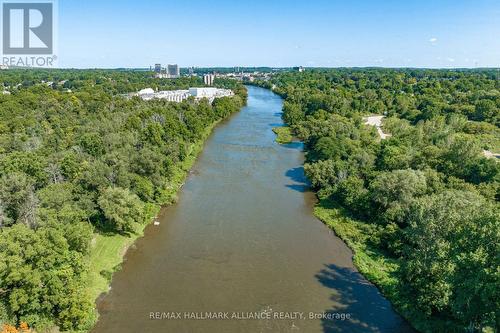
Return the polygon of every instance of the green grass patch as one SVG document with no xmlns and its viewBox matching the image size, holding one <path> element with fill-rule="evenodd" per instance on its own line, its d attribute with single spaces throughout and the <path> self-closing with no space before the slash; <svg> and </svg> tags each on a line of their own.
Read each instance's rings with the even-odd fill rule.
<svg viewBox="0 0 500 333">
<path fill-rule="evenodd" d="M 112 274 L 119 268 L 126 250 L 141 234 L 140 232 L 129 236 L 121 235 L 107 235 L 95 234 L 92 244 L 92 248 L 90 258 L 91 269 L 90 269 L 88 282 L 92 299 L 95 300 L 102 292 L 106 292 L 108 289 Z"/>
<path fill-rule="evenodd" d="M 290 127 L 276 127 L 272 129 L 275 134 L 277 135 L 276 140 L 279 144 L 284 144 L 292 142 L 293 138 Z"/>
</svg>

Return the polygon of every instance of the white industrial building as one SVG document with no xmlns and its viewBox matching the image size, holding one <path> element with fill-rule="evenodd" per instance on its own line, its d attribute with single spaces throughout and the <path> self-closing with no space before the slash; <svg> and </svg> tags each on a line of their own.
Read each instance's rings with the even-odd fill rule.
<svg viewBox="0 0 500 333">
<path fill-rule="evenodd" d="M 225 97 L 234 95 L 234 94 L 231 90 L 227 89 L 223 89 L 208 87 L 196 87 L 194 88 L 189 88 L 189 93 L 190 91 L 191 96 L 201 99 L 202 98 L 206 98 L 210 99 L 220 97 Z"/>
<path fill-rule="evenodd" d="M 143 99 L 144 100 L 149 100 L 154 98 L 155 93 L 153 89 L 151 88 L 147 88 L 139 91 L 137 95 Z"/>
<path fill-rule="evenodd" d="M 140 95 L 154 94 L 155 93 L 153 89 L 151 88 L 146 88 L 141 90 L 137 93 Z"/>
<path fill-rule="evenodd" d="M 157 93 L 156 93 L 154 97 L 160 99 L 164 99 L 168 101 L 175 102 L 181 102 L 185 100 L 190 97 L 190 95 L 189 90 L 176 90 L 172 91 L 161 91 Z"/>
<path fill-rule="evenodd" d="M 211 103 L 216 98 L 232 96 L 234 95 L 233 91 L 229 89 L 222 89 L 210 87 L 195 87 L 193 88 L 189 88 L 189 90 L 179 90 L 163 91 L 155 92 L 152 88 L 148 88 L 140 90 L 136 95 L 144 100 L 159 99 L 164 99 L 168 101 L 175 102 L 181 102 L 187 99 L 191 96 L 198 100 L 200 99 L 207 98 Z"/>
</svg>

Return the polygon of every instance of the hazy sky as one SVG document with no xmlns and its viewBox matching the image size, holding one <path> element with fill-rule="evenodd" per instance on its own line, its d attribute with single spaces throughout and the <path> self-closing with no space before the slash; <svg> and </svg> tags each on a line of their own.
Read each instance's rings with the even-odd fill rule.
<svg viewBox="0 0 500 333">
<path fill-rule="evenodd" d="M 319 66 L 331 67 L 350 66 L 425 67 L 500 67 L 500 0 L 458 0 L 330 1 L 310 0 L 304 1 L 264 0 L 202 0 L 133 1 L 125 0 L 59 0 L 59 67 L 147 67 L 155 63 L 177 63 L 181 66 Z"/>
</svg>

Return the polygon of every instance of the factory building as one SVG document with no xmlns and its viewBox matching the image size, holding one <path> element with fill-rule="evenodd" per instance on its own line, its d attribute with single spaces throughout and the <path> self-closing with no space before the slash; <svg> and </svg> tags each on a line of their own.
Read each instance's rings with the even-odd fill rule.
<svg viewBox="0 0 500 333">
<path fill-rule="evenodd" d="M 207 98 L 211 102 L 216 98 L 232 96 L 234 95 L 233 91 L 228 89 L 211 88 L 204 87 L 198 88 L 200 87 L 195 87 L 193 88 L 189 88 L 189 92 L 191 96 L 195 97 L 197 99 Z"/>
<path fill-rule="evenodd" d="M 147 89 L 143 89 L 138 92 L 138 96 L 144 100 L 150 100 L 154 98 L 155 94 L 154 90 L 151 88 L 145 88 Z"/>
<path fill-rule="evenodd" d="M 162 91 L 156 92 L 151 88 L 142 89 L 138 93 L 134 94 L 144 100 L 159 99 L 163 99 L 172 102 L 182 102 L 190 97 L 194 97 L 196 101 L 204 98 L 208 99 L 210 103 L 216 98 L 232 96 L 234 95 L 233 91 L 228 89 L 222 89 L 210 87 L 211 88 L 203 87 L 197 87 L 193 88 L 189 88 L 189 90 L 180 90 Z"/>
<path fill-rule="evenodd" d="M 190 97 L 190 95 L 189 90 L 175 90 L 173 91 L 161 91 L 157 93 L 156 93 L 154 97 L 160 99 L 164 99 L 171 102 L 181 102 L 185 100 Z"/>
</svg>

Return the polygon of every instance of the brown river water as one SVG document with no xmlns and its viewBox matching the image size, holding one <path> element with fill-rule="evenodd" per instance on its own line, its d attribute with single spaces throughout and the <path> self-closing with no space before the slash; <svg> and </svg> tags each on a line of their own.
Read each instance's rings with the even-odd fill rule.
<svg viewBox="0 0 500 333">
<path fill-rule="evenodd" d="M 122 269 L 114 275 L 110 292 L 98 302 L 99 320 L 93 332 L 172 332 L 176 333 L 209 332 L 414 332 L 392 308 L 389 302 L 355 270 L 351 259 L 352 251 L 312 214 L 315 195 L 309 191 L 302 167 L 304 157 L 301 144 L 277 145 L 272 128 L 283 124 L 281 117 L 282 99 L 268 90 L 249 86 L 248 106 L 218 126 L 210 137 L 179 194 L 179 202 L 164 209 L 160 217 L 160 226 L 148 226 L 143 237 L 127 252 Z"/>
</svg>

